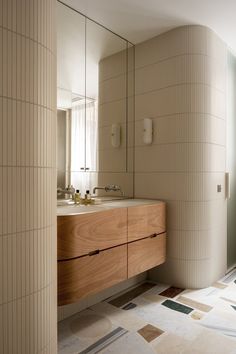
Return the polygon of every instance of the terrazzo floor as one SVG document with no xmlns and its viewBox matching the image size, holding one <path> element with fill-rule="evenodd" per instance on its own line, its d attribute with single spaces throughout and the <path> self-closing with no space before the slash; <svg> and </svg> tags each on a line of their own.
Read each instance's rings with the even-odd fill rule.
<svg viewBox="0 0 236 354">
<path fill-rule="evenodd" d="M 91 354 L 95 353 L 130 354 L 147 354 L 151 353 L 172 354 L 178 353 L 185 354 L 198 354 L 202 353 L 213 354 L 236 354 L 236 269 L 229 274 L 208 288 L 198 290 L 182 289 L 168 286 L 163 284 L 145 283 L 91 307 L 69 318 L 59 322 L 59 354 L 70 354 L 74 353 Z"/>
</svg>

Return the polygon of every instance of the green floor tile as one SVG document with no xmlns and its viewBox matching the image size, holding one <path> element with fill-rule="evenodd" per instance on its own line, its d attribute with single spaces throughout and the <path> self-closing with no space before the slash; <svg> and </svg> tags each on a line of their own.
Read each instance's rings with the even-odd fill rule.
<svg viewBox="0 0 236 354">
<path fill-rule="evenodd" d="M 181 312 L 187 314 L 191 313 L 193 310 L 194 309 L 187 306 L 183 305 L 171 300 L 166 300 L 161 304 L 164 306 L 176 311 Z"/>
</svg>

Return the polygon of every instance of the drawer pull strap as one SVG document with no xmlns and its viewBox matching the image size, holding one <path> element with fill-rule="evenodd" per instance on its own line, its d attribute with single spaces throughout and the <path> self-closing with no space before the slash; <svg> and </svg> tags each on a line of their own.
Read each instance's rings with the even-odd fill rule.
<svg viewBox="0 0 236 354">
<path fill-rule="evenodd" d="M 155 233 L 151 235 L 150 238 L 154 238 L 159 234 Z"/>
<path fill-rule="evenodd" d="M 93 256 L 94 255 L 99 254 L 100 251 L 98 250 L 94 250 L 96 251 L 92 251 L 88 253 L 89 256 Z"/>
</svg>

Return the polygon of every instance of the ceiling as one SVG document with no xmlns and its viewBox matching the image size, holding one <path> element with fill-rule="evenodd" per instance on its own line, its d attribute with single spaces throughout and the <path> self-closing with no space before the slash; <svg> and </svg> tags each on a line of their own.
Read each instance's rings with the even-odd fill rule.
<svg viewBox="0 0 236 354">
<path fill-rule="evenodd" d="M 232 49 L 236 54 L 236 0 L 140 0 L 62 0 L 67 4 L 100 23 L 135 44 L 139 43 L 175 27 L 187 24 L 198 24 L 207 26 L 214 30 Z"/>
</svg>

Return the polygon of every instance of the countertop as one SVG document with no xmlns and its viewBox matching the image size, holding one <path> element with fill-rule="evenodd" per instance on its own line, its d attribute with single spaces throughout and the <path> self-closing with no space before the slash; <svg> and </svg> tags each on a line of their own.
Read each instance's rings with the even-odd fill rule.
<svg viewBox="0 0 236 354">
<path fill-rule="evenodd" d="M 160 203 L 162 202 L 158 200 L 140 199 L 122 199 L 118 200 L 104 201 L 103 202 L 99 204 L 89 205 L 77 205 L 71 204 L 63 206 L 58 206 L 57 209 L 57 216 L 77 215 L 82 214 L 98 212 L 114 209 L 119 208 L 124 208 L 137 206 L 142 205 L 151 205 Z"/>
</svg>

